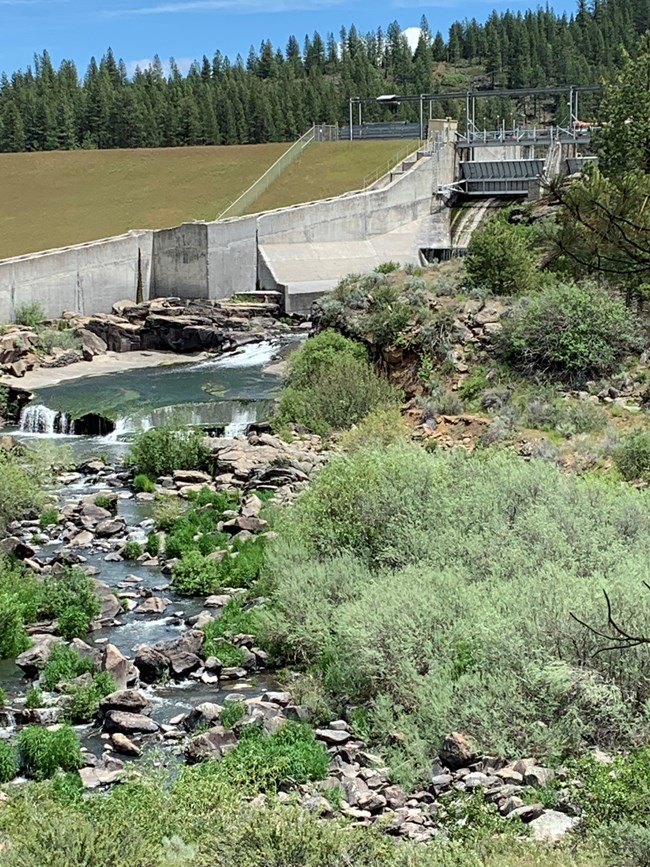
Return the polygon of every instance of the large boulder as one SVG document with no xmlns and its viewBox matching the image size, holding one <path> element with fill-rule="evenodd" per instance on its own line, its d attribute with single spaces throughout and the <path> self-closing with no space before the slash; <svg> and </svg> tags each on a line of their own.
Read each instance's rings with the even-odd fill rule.
<svg viewBox="0 0 650 867">
<path fill-rule="evenodd" d="M 111 644 L 107 644 L 103 653 L 101 665 L 101 670 L 109 672 L 113 677 L 119 690 L 125 690 L 130 679 L 132 679 L 132 664 L 130 660 L 122 654 L 118 648 Z"/>
<path fill-rule="evenodd" d="M 108 347 L 106 342 L 99 336 L 85 328 L 78 328 L 75 333 L 81 342 L 81 349 L 84 360 L 90 361 L 95 357 L 106 353 Z"/>
<path fill-rule="evenodd" d="M 116 710 L 111 710 L 106 713 L 104 720 L 104 730 L 109 733 L 119 732 L 128 736 L 135 734 L 155 734 L 159 729 L 159 725 L 154 721 L 145 715 Z"/>
<path fill-rule="evenodd" d="M 154 683 L 163 678 L 167 673 L 169 669 L 169 659 L 159 651 L 148 645 L 141 645 L 136 649 L 135 666 L 139 671 L 141 680 L 145 683 Z"/>
<path fill-rule="evenodd" d="M 104 714 L 112 710 L 124 711 L 129 713 L 136 714 L 147 713 L 150 709 L 151 705 L 147 697 L 136 689 L 129 689 L 127 690 L 119 690 L 104 697 L 100 702 L 99 708 L 101 713 Z"/>
<path fill-rule="evenodd" d="M 439 753 L 439 757 L 443 764 L 452 770 L 456 770 L 468 766 L 474 759 L 475 754 L 474 750 L 466 736 L 459 732 L 454 732 L 445 738 Z"/>
<path fill-rule="evenodd" d="M 237 742 L 234 733 L 226 730 L 221 726 L 215 726 L 206 732 L 192 738 L 186 750 L 186 759 L 190 765 L 208 759 L 219 759 L 227 752 L 235 747 Z"/>
<path fill-rule="evenodd" d="M 17 666 L 22 669 L 27 676 L 32 677 L 37 676 L 47 663 L 50 657 L 53 648 L 57 643 L 61 643 L 61 639 L 49 634 L 35 634 L 31 636 L 33 644 L 30 648 L 18 656 L 15 661 Z"/>
</svg>

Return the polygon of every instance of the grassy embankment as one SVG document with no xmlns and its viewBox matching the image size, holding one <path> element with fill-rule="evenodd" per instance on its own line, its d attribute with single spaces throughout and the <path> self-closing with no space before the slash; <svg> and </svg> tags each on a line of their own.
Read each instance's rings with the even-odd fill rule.
<svg viewBox="0 0 650 867">
<path fill-rule="evenodd" d="M 0 216 L 0 259 L 106 237 L 135 228 L 162 228 L 195 219 L 214 219 L 286 150 L 286 143 L 244 146 L 6 154 L 0 155 L 0 173 L 3 206 Z M 271 208 L 344 192 L 362 186 L 365 178 L 379 171 L 406 152 L 407 142 L 364 142 L 353 145 L 324 144 L 311 146 L 292 169 L 267 191 L 254 209 Z"/>
</svg>

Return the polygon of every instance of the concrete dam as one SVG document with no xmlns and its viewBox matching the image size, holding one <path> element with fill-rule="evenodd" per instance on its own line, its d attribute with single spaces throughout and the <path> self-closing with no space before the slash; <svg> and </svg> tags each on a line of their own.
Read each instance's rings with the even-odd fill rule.
<svg viewBox="0 0 650 867">
<path fill-rule="evenodd" d="M 491 139 L 470 141 L 458 136 L 455 121 L 431 120 L 427 144 L 367 190 L 254 215 L 207 222 L 194 222 L 163 230 L 133 230 L 122 236 L 0 260 L 0 321 L 12 321 L 18 306 L 37 301 L 51 318 L 66 310 L 89 314 L 108 312 L 116 301 L 135 297 L 140 285 L 143 300 L 165 296 L 219 300 L 240 292 L 278 290 L 283 294 L 286 313 L 309 311 L 312 301 L 335 286 L 345 275 L 368 271 L 389 260 L 416 265 L 431 259 L 437 252 L 452 250 L 449 201 L 456 196 L 526 196 L 544 173 L 548 176 L 569 170 L 563 165 L 567 157 L 575 157 L 572 143 L 560 140 L 538 142 L 549 150 L 545 161 L 528 156 L 535 143 L 520 138 L 507 142 Z"/>
</svg>

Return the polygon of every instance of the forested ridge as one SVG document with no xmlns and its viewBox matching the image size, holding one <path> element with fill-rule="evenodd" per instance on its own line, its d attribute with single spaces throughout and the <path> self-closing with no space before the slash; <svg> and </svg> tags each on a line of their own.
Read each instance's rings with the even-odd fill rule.
<svg viewBox="0 0 650 867">
<path fill-rule="evenodd" d="M 619 64 L 623 49 L 633 53 L 636 38 L 650 26 L 650 0 L 603 0 L 590 5 L 581 0 L 574 16 L 559 15 L 548 7 L 519 13 L 493 11 L 484 24 L 472 19 L 453 23 L 446 38 L 422 19 L 422 34 L 414 51 L 396 22 L 364 35 L 353 26 L 336 34 L 306 36 L 303 43 L 291 35 L 284 50 L 265 41 L 244 60 L 238 56 L 234 62 L 219 51 L 195 63 L 184 77 L 172 59 L 167 75 L 158 57 L 150 67 L 128 75 L 126 65 L 109 50 L 99 62 L 92 58 L 82 78 L 73 62 L 65 59 L 56 70 L 47 52 L 36 56 L 33 66 L 0 79 L 0 151 L 11 152 L 82 148 L 127 148 L 214 144 L 259 143 L 294 139 L 313 123 L 346 122 L 349 96 L 375 96 L 383 92 L 415 93 L 456 89 L 473 85 L 514 87 L 596 82 Z M 380 107 L 367 111 L 366 120 L 381 120 Z M 415 108 L 402 105 L 396 117 L 406 119 Z M 442 107 L 447 114 L 459 114 L 462 106 L 451 104 Z M 498 115 L 499 106 L 486 104 L 487 114 Z"/>
</svg>

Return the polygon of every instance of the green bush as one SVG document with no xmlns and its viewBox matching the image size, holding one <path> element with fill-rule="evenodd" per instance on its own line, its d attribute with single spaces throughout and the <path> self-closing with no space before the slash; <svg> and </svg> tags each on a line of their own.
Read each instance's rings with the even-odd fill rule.
<svg viewBox="0 0 650 867">
<path fill-rule="evenodd" d="M 73 605 L 62 610 L 57 619 L 57 630 L 60 635 L 67 640 L 72 640 L 73 638 L 85 636 L 89 630 L 90 620 L 86 611 L 79 606 Z"/>
<path fill-rule="evenodd" d="M 527 229 L 509 223 L 503 214 L 491 219 L 473 232 L 464 261 L 469 285 L 496 295 L 526 295 L 538 287 L 539 281 L 539 273 L 534 256 L 529 247 L 529 233 Z"/>
<path fill-rule="evenodd" d="M 46 618 L 51 617 L 56 618 L 60 634 L 68 640 L 86 635 L 93 619 L 100 613 L 101 605 L 98 597 L 94 590 L 94 581 L 79 568 L 65 568 L 60 574 L 45 576 L 39 606 L 39 616 Z"/>
<path fill-rule="evenodd" d="M 281 396 L 274 422 L 276 429 L 296 422 L 314 433 L 326 435 L 335 430 L 343 430 L 360 421 L 373 410 L 382 405 L 396 405 L 400 399 L 400 393 L 375 373 L 362 346 L 332 331 L 325 331 L 307 342 L 291 356 L 289 378 Z"/>
<path fill-rule="evenodd" d="M 280 730 L 270 736 L 255 728 L 248 728 L 242 736 L 236 748 L 225 756 L 220 763 L 220 775 L 240 791 L 251 793 L 264 792 L 275 792 L 284 781 L 290 779 L 298 784 L 321 779 L 326 776 L 329 765 L 329 758 L 323 746 L 316 741 L 313 731 L 307 726 L 287 721 Z"/>
<path fill-rule="evenodd" d="M 101 672 L 94 675 L 92 683 L 86 686 L 74 687 L 69 693 L 70 699 L 66 707 L 66 717 L 73 722 L 84 722 L 92 720 L 97 713 L 101 699 L 115 691 L 117 687 L 114 677 L 109 672 Z"/>
<path fill-rule="evenodd" d="M 46 314 L 40 303 L 36 302 L 28 302 L 16 307 L 14 317 L 16 324 L 31 328 L 35 328 L 43 323 L 46 318 Z"/>
<path fill-rule="evenodd" d="M 93 663 L 90 658 L 81 656 L 74 648 L 61 644 L 57 644 L 52 649 L 50 657 L 41 674 L 41 680 L 46 689 L 53 690 L 59 683 L 71 680 L 93 669 Z"/>
<path fill-rule="evenodd" d="M 152 531 L 148 536 L 146 546 L 145 548 L 148 554 L 154 557 L 158 556 L 160 549 L 160 539 L 158 533 Z"/>
<path fill-rule="evenodd" d="M 231 599 L 223 609 L 220 617 L 212 620 L 203 628 L 205 635 L 205 642 L 203 648 L 203 656 L 217 655 L 214 650 L 214 642 L 225 637 L 229 638 L 238 634 L 256 634 L 258 613 L 256 609 L 246 610 L 238 599 Z"/>
<path fill-rule="evenodd" d="M 388 274 L 398 270 L 400 266 L 398 262 L 392 261 L 388 261 L 378 265 L 375 269 L 377 273 L 384 274 Z"/>
<path fill-rule="evenodd" d="M 193 550 L 205 555 L 217 550 L 225 548 L 229 540 L 229 536 L 217 530 L 217 524 L 223 517 L 223 512 L 237 505 L 238 497 L 230 493 L 214 493 L 206 487 L 201 489 L 197 495 L 191 498 L 189 507 L 179 515 L 174 509 L 169 516 L 161 515 L 160 509 L 156 512 L 157 526 L 168 531 L 166 542 L 166 555 L 168 559 L 183 556 Z"/>
<path fill-rule="evenodd" d="M 0 534 L 6 535 L 6 529 L 9 523 L 15 520 L 22 520 L 37 517 L 43 507 L 44 497 L 41 488 L 42 477 L 38 467 L 30 456 L 22 458 L 17 454 L 0 448 Z"/>
<path fill-rule="evenodd" d="M 175 590 L 180 593 L 190 595 L 205 595 L 226 587 L 248 587 L 259 578 L 265 559 L 265 546 L 262 538 L 243 542 L 236 542 L 234 546 L 234 557 L 228 551 L 221 560 L 209 558 L 196 550 L 190 550 L 172 568 L 172 582 Z"/>
<path fill-rule="evenodd" d="M 32 709 L 42 708 L 46 706 L 46 703 L 42 691 L 37 686 L 33 686 L 27 691 L 25 702 L 25 708 Z"/>
<path fill-rule="evenodd" d="M 135 476 L 133 484 L 136 493 L 154 493 L 156 489 L 156 484 L 146 474 L 139 474 Z"/>
<path fill-rule="evenodd" d="M 68 328 L 44 328 L 39 330 L 37 351 L 44 354 L 51 354 L 55 348 L 65 351 L 81 350 L 82 342 L 74 333 L 72 329 Z"/>
<path fill-rule="evenodd" d="M 244 660 L 244 655 L 242 650 L 229 642 L 222 639 L 212 640 L 206 639 L 207 648 L 205 651 L 206 655 L 212 655 L 217 657 L 224 667 L 241 667 Z"/>
<path fill-rule="evenodd" d="M 79 740 L 74 730 L 69 725 L 63 725 L 53 731 L 39 726 L 28 726 L 20 732 L 17 743 L 20 757 L 27 773 L 35 778 L 40 780 L 52 777 L 56 770 L 73 771 L 81 767 L 83 763 Z"/>
<path fill-rule="evenodd" d="M 25 627 L 23 607 L 19 599 L 14 595 L 0 594 L 0 659 L 14 658 L 30 647 L 31 641 Z"/>
<path fill-rule="evenodd" d="M 650 433 L 643 429 L 637 429 L 624 438 L 614 451 L 613 456 L 615 464 L 625 479 L 629 481 L 636 480 L 650 481 Z"/>
<path fill-rule="evenodd" d="M 59 513 L 57 509 L 53 507 L 47 507 L 42 512 L 39 519 L 39 525 L 42 530 L 44 530 L 53 525 L 59 524 Z"/>
<path fill-rule="evenodd" d="M 18 772 L 18 764 L 14 748 L 9 744 L 4 741 L 0 741 L 0 784 L 9 782 L 17 776 Z"/>
<path fill-rule="evenodd" d="M 128 463 L 136 469 L 136 475 L 145 475 L 152 479 L 171 474 L 175 469 L 192 470 L 208 470 L 210 454 L 202 431 L 170 427 L 160 427 L 148 430 L 138 435 L 132 444 L 128 456 Z"/>
<path fill-rule="evenodd" d="M 136 541 L 132 540 L 128 540 L 125 544 L 121 551 L 121 556 L 128 561 L 136 561 L 143 553 L 143 546 Z"/>
<path fill-rule="evenodd" d="M 398 406 L 379 406 L 372 411 L 353 428 L 341 434 L 340 445 L 346 452 L 353 452 L 361 448 L 373 445 L 385 447 L 408 438 L 409 430 Z"/>
<path fill-rule="evenodd" d="M 100 494 L 94 498 L 94 503 L 97 507 L 102 508 L 113 513 L 116 513 L 117 507 L 116 501 L 106 495 Z"/>
<path fill-rule="evenodd" d="M 156 498 L 154 510 L 154 519 L 157 530 L 167 532 L 172 529 L 176 521 L 183 513 L 186 507 L 185 503 L 175 496 L 163 495 Z"/>
<path fill-rule="evenodd" d="M 500 355 L 507 364 L 529 376 L 543 376 L 575 383 L 615 372 L 625 357 L 642 348 L 638 323 L 623 302 L 603 289 L 591 284 L 556 283 L 515 310 L 512 317 L 503 320 L 503 329 L 498 348 Z"/>
<path fill-rule="evenodd" d="M 280 661 L 313 666 L 322 681 L 326 702 L 341 714 L 348 705 L 367 705 L 372 738 L 384 743 L 397 777 L 412 784 L 421 779 L 447 732 L 461 729 L 475 738 L 484 751 L 500 755 L 532 754 L 558 760 L 596 742 L 604 748 L 624 749 L 649 739 L 650 725 L 643 709 L 650 698 L 650 656 L 641 648 L 608 654 L 595 652 L 606 643 L 571 618 L 572 613 L 602 630 L 607 616 L 600 588 L 607 588 L 618 620 L 634 634 L 648 634 L 650 595 L 641 589 L 650 553 L 650 497 L 644 492 L 565 476 L 544 461 L 525 463 L 508 453 L 428 454 L 419 447 L 404 445 L 362 450 L 330 461 L 277 526 L 281 539 L 268 550 L 266 573 L 271 609 L 259 612 L 256 634 Z M 405 735 L 402 747 L 390 739 L 395 730 Z"/>
<path fill-rule="evenodd" d="M 8 695 L 6 689 L 0 685 L 0 710 L 8 703 Z"/>
<path fill-rule="evenodd" d="M 227 700 L 224 705 L 224 708 L 220 715 L 220 722 L 226 729 L 230 729 L 239 721 L 244 718 L 246 711 L 246 706 L 244 701 L 229 701 Z"/>
</svg>

